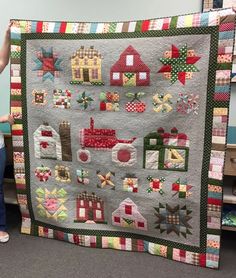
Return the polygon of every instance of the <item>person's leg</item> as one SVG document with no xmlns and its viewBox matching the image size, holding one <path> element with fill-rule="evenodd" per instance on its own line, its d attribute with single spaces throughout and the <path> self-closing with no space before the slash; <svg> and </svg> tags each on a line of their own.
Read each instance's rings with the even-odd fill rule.
<svg viewBox="0 0 236 278">
<path fill-rule="evenodd" d="M 6 154 L 5 147 L 0 149 L 0 231 L 6 231 L 6 213 L 4 200 L 3 185 L 4 172 L 5 168 L 6 158 Z"/>
</svg>

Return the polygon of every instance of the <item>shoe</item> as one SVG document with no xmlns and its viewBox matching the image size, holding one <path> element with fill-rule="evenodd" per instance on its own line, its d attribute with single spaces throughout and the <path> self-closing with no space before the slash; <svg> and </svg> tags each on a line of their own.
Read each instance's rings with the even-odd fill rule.
<svg viewBox="0 0 236 278">
<path fill-rule="evenodd" d="M 5 243 L 9 241 L 9 234 L 7 233 L 3 234 L 5 235 L 0 236 L 0 243 Z"/>
</svg>

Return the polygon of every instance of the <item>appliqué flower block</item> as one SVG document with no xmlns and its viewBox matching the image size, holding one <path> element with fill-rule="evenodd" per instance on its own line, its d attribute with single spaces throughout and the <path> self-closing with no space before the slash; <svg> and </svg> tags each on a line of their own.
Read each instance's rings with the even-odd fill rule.
<svg viewBox="0 0 236 278">
<path fill-rule="evenodd" d="M 112 223 L 114 226 L 118 226 L 140 230 L 147 230 L 147 221 L 141 214 L 138 209 L 137 205 L 129 198 L 126 199 L 120 203 L 119 207 L 112 213 Z"/>
<path fill-rule="evenodd" d="M 148 193 L 155 192 L 159 192 L 161 196 L 162 195 L 164 194 L 163 187 L 164 181 L 165 183 L 165 179 L 164 177 L 158 178 L 153 178 L 153 177 L 149 175 L 147 178 L 147 179 L 149 182 L 149 188 L 147 190 Z"/>
<path fill-rule="evenodd" d="M 102 174 L 101 171 L 97 171 L 97 177 L 99 178 L 100 182 L 100 184 L 97 184 L 97 187 L 100 188 L 110 187 L 114 190 L 115 189 L 115 185 L 112 180 L 112 177 L 116 176 L 114 172 L 109 172 L 106 174 Z"/>
<path fill-rule="evenodd" d="M 189 139 L 187 135 L 183 133 L 178 133 L 178 130 L 175 128 L 172 129 L 170 133 L 165 132 L 163 128 L 159 128 L 156 132 L 152 132 L 147 135 L 144 139 L 144 160 L 143 167 L 147 169 L 160 170 L 185 171 L 187 171 L 188 167 L 189 145 Z"/>
<path fill-rule="evenodd" d="M 71 91 L 68 90 L 54 89 L 53 94 L 53 107 L 57 108 L 68 109 L 71 107 Z"/>
<path fill-rule="evenodd" d="M 89 183 L 89 172 L 83 169 L 78 169 L 76 170 L 77 180 L 79 184 L 88 185 Z"/>
<path fill-rule="evenodd" d="M 119 93 L 115 92 L 101 92 L 99 96 L 100 104 L 100 111 L 112 111 L 116 112 L 120 110 L 119 108 L 119 104 L 120 98 Z"/>
<path fill-rule="evenodd" d="M 172 105 L 172 100 L 171 102 L 172 96 L 172 95 L 168 93 L 167 94 L 163 93 L 158 93 L 153 96 L 153 103 L 152 101 L 153 106 L 153 110 L 156 112 L 168 113 L 172 111 L 173 109 L 171 105 Z"/>
<path fill-rule="evenodd" d="M 93 45 L 89 48 L 85 48 L 84 46 L 81 46 L 73 55 L 71 58 L 72 78 L 71 84 L 95 85 L 105 85 L 102 81 L 101 64 L 102 66 L 102 57 L 98 50 L 94 49 Z"/>
<path fill-rule="evenodd" d="M 40 182 L 44 182 L 48 181 L 48 180 L 52 173 L 50 168 L 43 165 L 39 167 L 36 167 L 35 174 L 35 175 L 39 180 Z"/>
<path fill-rule="evenodd" d="M 85 191 L 79 194 L 76 200 L 76 218 L 75 223 L 102 224 L 106 224 L 107 222 L 105 221 L 104 214 L 104 201 L 99 197 L 95 195 L 95 193 L 90 194 Z"/>
<path fill-rule="evenodd" d="M 193 186 L 190 185 L 186 182 L 188 181 L 182 182 L 180 181 L 180 177 L 179 179 L 177 179 L 175 183 L 172 184 L 172 191 L 175 191 L 175 194 L 174 192 L 173 197 L 177 195 L 177 193 L 179 198 L 185 198 L 183 199 L 187 198 L 192 195 L 192 192 L 188 192 L 192 189 Z"/>
<path fill-rule="evenodd" d="M 166 51 L 163 58 L 160 59 L 163 65 L 161 69 L 157 72 L 159 73 L 163 73 L 166 78 L 171 80 L 172 84 L 176 82 L 178 80 L 184 85 L 185 85 L 186 79 L 191 79 L 194 72 L 199 72 L 198 68 L 194 65 L 200 58 L 201 57 L 196 56 L 194 50 L 188 50 L 187 45 L 188 44 L 186 44 L 179 49 L 174 45 L 172 45 L 172 50 L 170 51 Z"/>
<path fill-rule="evenodd" d="M 123 180 L 123 191 L 131 192 L 136 193 L 138 192 L 138 179 L 135 175 L 127 174 L 125 178 Z"/>
<path fill-rule="evenodd" d="M 125 94 L 129 98 L 131 98 L 131 102 L 130 100 L 127 104 L 126 102 L 125 108 L 127 112 L 136 112 L 141 113 L 145 111 L 146 109 L 146 104 L 139 99 L 145 95 L 146 94 L 142 92 L 136 93 L 129 93 L 131 92 Z"/>
<path fill-rule="evenodd" d="M 77 101 L 79 104 L 82 110 L 87 110 L 88 108 L 92 109 L 93 108 L 92 106 L 92 102 L 95 100 L 88 94 L 85 93 L 87 92 L 83 92 L 80 96 L 79 94 L 79 99 L 78 97 Z"/>
<path fill-rule="evenodd" d="M 199 106 L 199 95 L 186 93 L 179 93 L 179 96 L 177 100 L 177 112 L 183 114 L 188 114 L 192 113 L 197 115 L 198 114 Z"/>
<path fill-rule="evenodd" d="M 172 232 L 179 236 L 181 235 L 187 238 L 187 235 L 192 235 L 191 231 L 192 227 L 188 222 L 193 218 L 189 215 L 191 215 L 192 211 L 188 209 L 187 208 L 186 206 L 180 207 L 180 205 L 172 206 L 165 204 L 165 205 L 161 203 L 160 202 L 158 207 L 154 207 L 155 211 L 155 216 L 157 217 L 157 221 L 154 223 L 157 224 L 155 228 L 159 230 L 161 233 L 165 232 L 168 234 Z"/>
<path fill-rule="evenodd" d="M 99 150 L 103 150 L 112 149 L 116 144 L 121 143 L 125 143 L 130 144 L 137 138 L 133 138 L 130 140 L 125 140 L 117 139 L 116 136 L 116 130 L 112 129 L 95 129 L 94 126 L 94 119 L 90 117 L 90 128 L 85 128 L 81 130 L 80 129 L 79 137 L 80 143 L 82 147 L 83 148 L 87 147 L 88 148 L 93 148 Z"/>
<path fill-rule="evenodd" d="M 144 63 L 141 59 L 139 54 L 130 44 L 124 51 L 120 56 L 119 60 L 111 67 L 110 74 L 110 85 L 113 86 L 149 86 L 150 82 L 150 70 Z"/>
<path fill-rule="evenodd" d="M 46 98 L 48 93 L 44 90 L 40 91 L 36 90 L 33 90 L 32 94 L 34 98 L 32 101 L 32 104 L 36 105 L 40 105 L 43 106 L 47 104 L 47 102 Z"/>
<path fill-rule="evenodd" d="M 34 61 L 36 64 L 35 68 L 32 70 L 38 72 L 38 76 L 43 78 L 41 79 L 44 81 L 48 79 L 52 81 L 54 81 L 55 77 L 59 77 L 59 74 L 62 69 L 60 65 L 62 61 L 62 59 L 58 58 L 58 56 L 53 50 L 53 48 L 51 48 L 47 51 L 43 48 L 40 49 L 42 50 L 37 53 L 37 57 Z"/>
<path fill-rule="evenodd" d="M 43 188 L 38 188 L 36 191 L 37 196 L 36 198 L 38 203 L 37 207 L 38 211 L 38 213 L 41 217 L 48 218 L 52 218 L 57 221 L 65 221 L 68 216 L 67 212 L 67 208 L 64 205 L 67 199 L 66 196 L 67 196 L 67 192 L 62 188 L 63 189 L 56 189 L 56 188 L 51 191 L 50 192 L 47 188 L 41 189 Z"/>
</svg>

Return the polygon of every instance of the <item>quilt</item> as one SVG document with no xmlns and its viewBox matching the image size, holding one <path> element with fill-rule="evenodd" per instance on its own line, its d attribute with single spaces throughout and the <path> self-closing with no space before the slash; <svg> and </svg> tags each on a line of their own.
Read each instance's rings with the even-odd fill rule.
<svg viewBox="0 0 236 278">
<path fill-rule="evenodd" d="M 232 9 L 141 21 L 96 23 L 78 22 L 49 22 L 14 19 L 11 29 L 11 112 L 16 120 L 12 128 L 14 167 L 18 201 L 22 216 L 21 233 L 62 240 L 82 246 L 146 252 L 174 260 L 203 267 L 218 268 L 220 244 L 223 172 L 230 92 L 230 81 L 232 61 L 235 14 Z"/>
</svg>

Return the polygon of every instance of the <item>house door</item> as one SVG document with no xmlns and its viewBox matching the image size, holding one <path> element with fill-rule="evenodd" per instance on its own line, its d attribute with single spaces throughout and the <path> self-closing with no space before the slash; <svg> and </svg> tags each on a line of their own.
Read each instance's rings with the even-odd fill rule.
<svg viewBox="0 0 236 278">
<path fill-rule="evenodd" d="M 89 209 L 88 212 L 88 220 L 94 220 L 93 210 L 91 209 Z"/>
<path fill-rule="evenodd" d="M 155 150 L 146 150 L 145 155 L 145 163 L 144 168 L 149 169 L 158 169 L 159 159 L 159 151 Z"/>
<path fill-rule="evenodd" d="M 126 72 L 128 73 L 123 73 L 123 86 L 136 86 L 136 73 L 132 73 Z"/>
<path fill-rule="evenodd" d="M 84 82 L 89 82 L 90 81 L 89 78 L 89 69 L 83 69 L 83 78 Z"/>
</svg>

